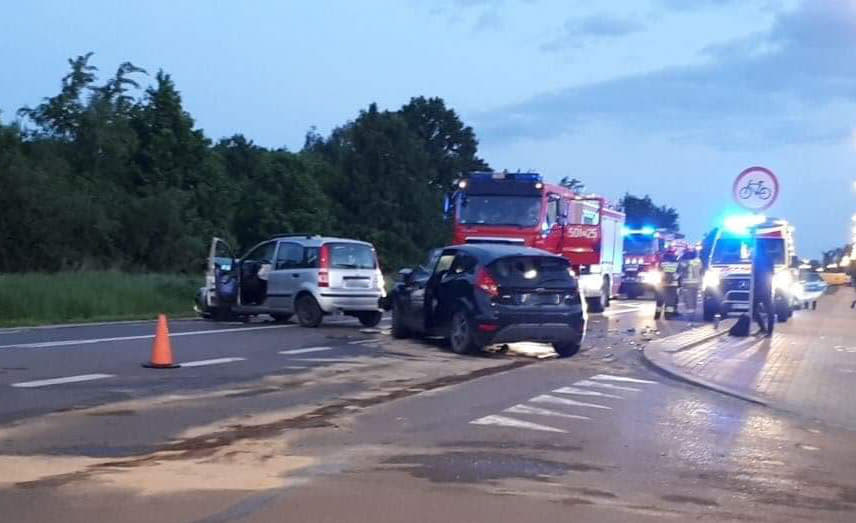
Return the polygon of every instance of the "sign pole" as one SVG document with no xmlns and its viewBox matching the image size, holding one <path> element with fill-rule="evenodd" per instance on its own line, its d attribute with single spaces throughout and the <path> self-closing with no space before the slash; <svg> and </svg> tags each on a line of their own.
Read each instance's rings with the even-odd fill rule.
<svg viewBox="0 0 856 523">
<path fill-rule="evenodd" d="M 753 213 L 754 218 L 763 219 L 761 213 L 771 207 L 778 197 L 780 190 L 778 178 L 771 170 L 757 165 L 746 169 L 739 174 L 733 183 L 732 192 L 735 202 L 743 208 Z M 732 335 L 748 336 L 751 329 L 751 324 L 757 313 L 755 299 L 756 290 L 755 285 L 756 269 L 759 244 L 757 240 L 757 226 L 753 226 L 748 228 L 751 236 L 751 250 L 749 280 L 749 302 L 748 313 L 741 316 L 738 323 L 732 330 Z M 771 314 L 772 310 L 765 313 Z"/>
</svg>

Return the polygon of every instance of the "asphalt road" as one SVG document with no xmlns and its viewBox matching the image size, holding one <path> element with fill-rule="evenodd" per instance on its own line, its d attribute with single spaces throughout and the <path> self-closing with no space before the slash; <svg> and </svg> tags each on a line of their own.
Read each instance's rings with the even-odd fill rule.
<svg viewBox="0 0 856 523">
<path fill-rule="evenodd" d="M 382 332 L 365 332 L 349 319 L 314 330 L 275 324 L 225 325 L 194 321 L 171 323 L 173 349 L 178 362 L 221 362 L 172 370 L 146 370 L 138 364 L 149 357 L 151 323 L 0 332 L 0 503 L 9 521 L 521 521 L 551 517 L 578 521 L 731 520 L 787 521 L 792 520 L 853 521 L 856 506 L 855 435 L 673 381 L 644 364 L 637 349 L 648 339 L 689 328 L 689 321 L 653 322 L 650 302 L 620 302 L 605 316 L 592 316 L 584 352 L 569 360 L 538 359 L 546 350 L 528 346 L 478 357 L 458 357 L 434 341 L 395 341 Z M 106 376 L 80 382 L 38 382 L 93 374 Z"/>
</svg>

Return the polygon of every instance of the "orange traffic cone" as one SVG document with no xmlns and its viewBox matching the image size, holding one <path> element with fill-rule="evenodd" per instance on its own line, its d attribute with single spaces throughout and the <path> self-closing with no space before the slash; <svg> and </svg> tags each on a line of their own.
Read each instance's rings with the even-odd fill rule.
<svg viewBox="0 0 856 523">
<path fill-rule="evenodd" d="M 142 366 L 148 368 L 178 368 L 180 365 L 174 363 L 172 354 L 167 322 L 167 317 L 163 314 L 159 314 L 155 337 L 152 347 L 152 353 L 151 362 L 143 363 Z"/>
</svg>

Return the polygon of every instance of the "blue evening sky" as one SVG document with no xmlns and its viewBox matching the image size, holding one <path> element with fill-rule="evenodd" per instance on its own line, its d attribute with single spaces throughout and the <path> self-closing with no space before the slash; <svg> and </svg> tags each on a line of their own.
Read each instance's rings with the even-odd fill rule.
<svg viewBox="0 0 856 523">
<path fill-rule="evenodd" d="M 732 207 L 730 193 L 732 179 L 747 165 L 764 165 L 778 174 L 782 185 L 781 198 L 769 213 L 795 222 L 800 254 L 811 257 L 848 241 L 856 198 L 856 2 L 841 0 L 640 0 L 597 2 L 578 0 L 502 0 L 218 1 L 150 0 L 143 2 L 33 0 L 6 3 L 0 23 L 0 52 L 5 60 L 0 82 L 0 117 L 7 123 L 19 108 L 56 93 L 70 57 L 94 50 L 93 62 L 105 77 L 126 59 L 153 72 L 160 68 L 171 74 L 182 92 L 186 108 L 212 139 L 240 132 L 261 145 L 299 149 L 311 125 L 323 133 L 347 121 L 372 102 L 393 110 L 415 95 L 440 96 L 474 127 L 481 142 L 480 152 L 494 168 L 537 169 L 552 181 L 568 175 L 585 180 L 588 189 L 616 199 L 624 193 L 645 194 L 679 209 L 683 230 L 696 239 Z"/>
</svg>

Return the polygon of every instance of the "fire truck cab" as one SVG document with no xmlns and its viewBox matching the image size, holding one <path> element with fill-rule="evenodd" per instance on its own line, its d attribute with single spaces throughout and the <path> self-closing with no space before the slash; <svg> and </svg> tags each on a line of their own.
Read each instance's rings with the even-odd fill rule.
<svg viewBox="0 0 856 523">
<path fill-rule="evenodd" d="M 652 290 L 659 281 L 659 276 L 658 270 L 664 252 L 672 252 L 680 258 L 688 246 L 683 234 L 648 226 L 637 229 L 623 228 L 624 263 L 620 291 L 632 300 Z"/>
<path fill-rule="evenodd" d="M 561 255 L 568 259 L 580 282 L 581 291 L 588 302 L 589 312 L 600 312 L 607 306 L 620 285 L 623 254 L 621 231 L 624 223 L 624 214 L 611 207 L 604 198 L 595 195 L 581 196 L 562 186 L 544 183 L 541 175 L 534 173 L 476 172 L 458 182 L 457 190 L 446 209 L 454 213 L 454 244 L 496 242 L 530 246 Z"/>
<path fill-rule="evenodd" d="M 774 259 L 775 268 L 773 283 L 775 313 L 779 322 L 785 322 L 791 317 L 797 297 L 796 288 L 799 284 L 797 271 L 798 261 L 796 257 L 793 228 L 787 221 L 761 216 L 742 216 L 729 219 L 717 230 L 710 253 L 709 264 L 703 278 L 703 316 L 706 321 L 713 320 L 716 314 L 726 315 L 736 312 L 746 312 L 750 310 L 750 290 L 752 275 L 752 249 L 762 249 Z"/>
</svg>

